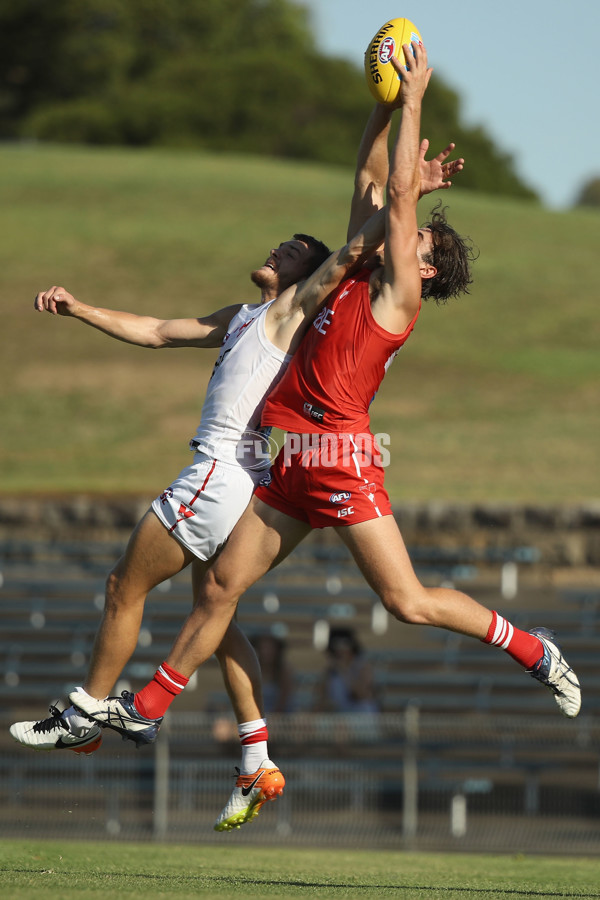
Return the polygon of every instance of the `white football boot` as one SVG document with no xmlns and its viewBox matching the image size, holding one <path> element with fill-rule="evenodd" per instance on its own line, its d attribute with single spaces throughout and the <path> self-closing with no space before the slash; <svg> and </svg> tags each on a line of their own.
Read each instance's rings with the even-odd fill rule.
<svg viewBox="0 0 600 900">
<path fill-rule="evenodd" d="M 23 721 L 15 723 L 9 729 L 12 737 L 18 742 L 27 747 L 40 751 L 45 751 L 67 749 L 80 753 L 90 754 L 100 747 L 102 739 L 101 729 L 95 724 L 90 722 L 87 727 L 79 727 L 69 723 L 63 716 L 64 709 L 57 704 L 49 706 L 51 717 L 37 721 Z"/>
<path fill-rule="evenodd" d="M 242 775 L 236 767 L 238 775 L 235 786 L 228 802 L 214 824 L 214 831 L 231 831 L 253 820 L 258 814 L 262 806 L 269 800 L 273 800 L 282 795 L 285 784 L 284 776 L 276 765 L 268 759 L 262 762 L 258 770 L 252 774 Z"/>
<path fill-rule="evenodd" d="M 536 636 L 541 642 L 544 648 L 544 654 L 529 672 L 531 676 L 547 686 L 554 693 L 556 702 L 561 712 L 568 717 L 576 717 L 580 711 L 581 703 L 581 691 L 579 681 L 573 670 L 563 657 L 560 646 L 554 639 L 555 635 L 553 631 L 543 627 L 535 627 L 528 632 Z"/>
<path fill-rule="evenodd" d="M 123 737 L 134 741 L 138 746 L 152 743 L 156 740 L 163 718 L 149 719 L 141 715 L 134 706 L 134 694 L 124 690 L 120 697 L 110 697 L 100 700 L 90 697 L 86 692 L 74 691 L 68 696 L 74 707 L 98 725 L 110 728 L 120 733 Z"/>
</svg>

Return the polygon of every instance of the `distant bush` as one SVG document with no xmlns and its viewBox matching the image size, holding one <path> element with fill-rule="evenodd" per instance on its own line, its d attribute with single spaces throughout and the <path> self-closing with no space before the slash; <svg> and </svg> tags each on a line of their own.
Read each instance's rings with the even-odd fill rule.
<svg viewBox="0 0 600 900">
<path fill-rule="evenodd" d="M 600 207 L 600 176 L 592 179 L 583 186 L 577 200 L 574 206 Z"/>
<path fill-rule="evenodd" d="M 113 110 L 109 109 L 101 100 L 90 98 L 83 98 L 59 104 L 48 104 L 33 111 L 24 123 L 21 129 L 23 136 L 64 143 L 120 144 L 121 132 Z"/>
</svg>

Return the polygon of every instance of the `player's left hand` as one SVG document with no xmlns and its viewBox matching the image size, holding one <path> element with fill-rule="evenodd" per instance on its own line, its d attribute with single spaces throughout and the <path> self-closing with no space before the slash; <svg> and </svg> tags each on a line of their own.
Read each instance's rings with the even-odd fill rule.
<svg viewBox="0 0 600 900">
<path fill-rule="evenodd" d="M 448 161 L 448 157 L 456 147 L 454 143 L 448 144 L 437 156 L 430 160 L 426 160 L 425 156 L 429 148 L 429 139 L 422 139 L 420 146 L 419 154 L 421 183 L 420 190 L 420 197 L 435 190 L 450 188 L 452 183 L 450 179 L 464 168 L 464 158 L 454 160 Z"/>
</svg>

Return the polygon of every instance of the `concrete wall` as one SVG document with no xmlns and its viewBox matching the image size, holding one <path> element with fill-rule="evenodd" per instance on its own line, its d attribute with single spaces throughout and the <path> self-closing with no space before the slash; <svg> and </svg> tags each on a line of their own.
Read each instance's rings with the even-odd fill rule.
<svg viewBox="0 0 600 900">
<path fill-rule="evenodd" d="M 463 505 L 455 503 L 406 504 L 397 506 L 394 514 L 408 546 L 444 548 L 448 550 L 468 548 L 476 552 L 500 552 L 517 547 L 537 549 L 537 562 L 546 566 L 600 569 L 600 501 L 582 505 L 562 507 L 504 504 Z M 83 537 L 87 540 L 126 539 L 153 499 L 137 495 L 101 496 L 77 495 L 47 495 L 39 497 L 0 497 L 0 540 L 75 540 Z M 313 533 L 310 539 L 323 543 L 337 542 L 337 538 L 328 530 Z"/>
</svg>

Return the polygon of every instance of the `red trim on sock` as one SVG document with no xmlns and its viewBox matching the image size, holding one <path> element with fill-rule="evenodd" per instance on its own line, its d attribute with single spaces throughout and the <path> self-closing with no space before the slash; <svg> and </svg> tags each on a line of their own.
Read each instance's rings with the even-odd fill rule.
<svg viewBox="0 0 600 900">
<path fill-rule="evenodd" d="M 525 668 L 531 670 L 543 655 L 544 648 L 540 640 L 536 636 L 515 627 L 505 619 L 501 619 L 502 630 L 495 643 L 517 662 Z M 484 643 L 492 644 L 498 624 L 498 615 L 496 611 L 492 611 L 492 622 L 486 636 L 483 640 Z M 512 634 L 509 639 L 510 629 L 512 628 Z M 508 645 L 504 645 L 509 638 Z"/>
<path fill-rule="evenodd" d="M 268 730 L 266 726 L 264 726 L 249 734 L 245 735 L 240 735 L 240 743 L 243 745 L 248 745 L 268 740 Z"/>
<path fill-rule="evenodd" d="M 179 685 L 181 686 L 181 690 L 186 687 L 190 680 L 184 676 L 165 662 L 163 662 L 160 667 L 167 676 Z"/>
</svg>

